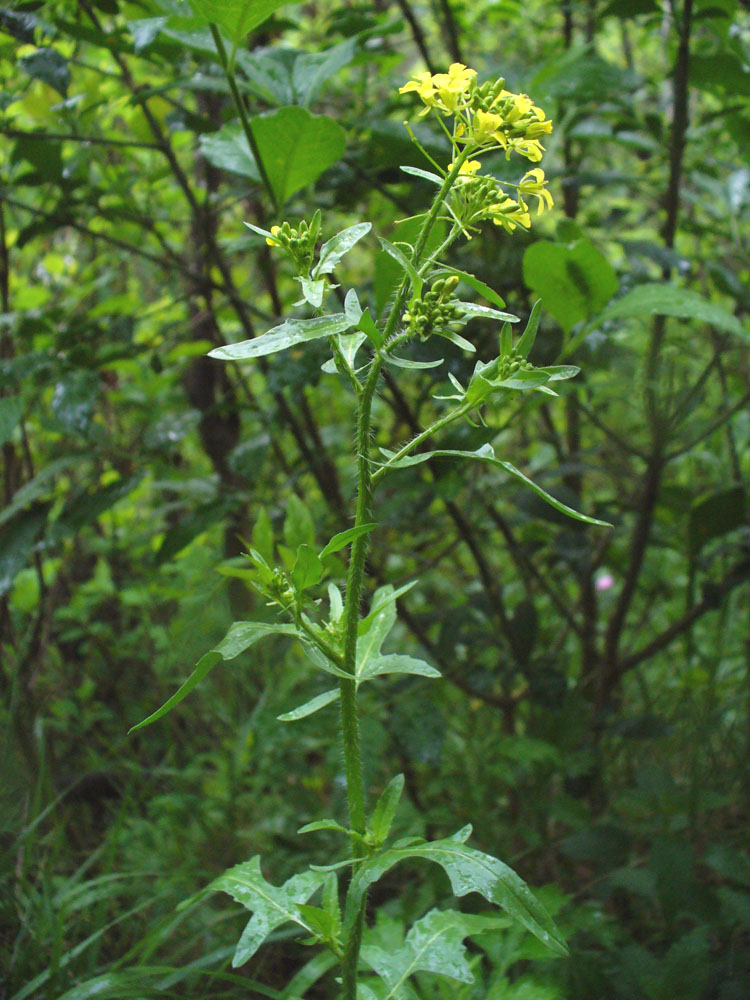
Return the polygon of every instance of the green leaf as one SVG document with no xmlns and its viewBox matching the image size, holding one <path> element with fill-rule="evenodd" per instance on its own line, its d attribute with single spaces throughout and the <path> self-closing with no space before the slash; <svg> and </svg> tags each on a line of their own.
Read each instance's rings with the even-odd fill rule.
<svg viewBox="0 0 750 1000">
<path fill-rule="evenodd" d="M 232 42 L 236 44 L 243 42 L 249 32 L 269 18 L 274 12 L 287 4 L 291 0 L 190 0 L 190 4 L 196 15 L 206 23 L 215 23 Z"/>
<path fill-rule="evenodd" d="M 690 512 L 688 523 L 688 551 L 693 559 L 709 541 L 747 524 L 747 499 L 745 489 L 742 485 L 736 485 L 714 492 L 694 503 Z"/>
<path fill-rule="evenodd" d="M 209 890 L 226 892 L 254 914 L 238 942 L 232 963 L 235 968 L 247 962 L 255 953 L 268 935 L 278 927 L 289 922 L 294 922 L 308 931 L 312 930 L 299 913 L 298 904 L 305 904 L 325 880 L 321 873 L 310 871 L 295 875 L 279 888 L 268 883 L 262 875 L 259 855 L 249 861 L 231 868 L 208 886 Z"/>
<path fill-rule="evenodd" d="M 290 319 L 259 337 L 234 344 L 216 348 L 209 352 L 209 356 L 223 360 L 244 360 L 279 352 L 297 344 L 344 332 L 353 325 L 350 318 L 342 313 L 307 319 Z"/>
<path fill-rule="evenodd" d="M 313 548 L 315 543 L 315 528 L 312 516 L 308 508 L 296 494 L 291 494 L 287 502 L 286 515 L 283 529 L 284 541 L 291 549 L 295 549 L 299 546 L 306 545 Z"/>
<path fill-rule="evenodd" d="M 439 187 L 443 184 L 444 178 L 437 174 L 417 167 L 406 165 L 402 165 L 400 168 L 402 172 L 427 180 Z"/>
<path fill-rule="evenodd" d="M 578 521 L 604 527 L 612 527 L 610 523 L 593 518 L 574 510 L 552 496 L 526 476 L 510 463 L 496 459 L 491 444 L 486 444 L 476 451 L 438 450 L 404 457 L 395 461 L 386 462 L 384 468 L 401 468 L 416 465 L 436 457 L 457 457 L 482 461 L 502 469 L 526 485 L 555 509 Z"/>
<path fill-rule="evenodd" d="M 374 596 L 373 602 L 374 610 L 364 619 L 360 623 L 357 643 L 356 664 L 356 676 L 359 682 L 366 670 L 369 662 L 380 655 L 382 644 L 396 623 L 396 610 L 395 599 L 383 601 L 383 597 L 395 593 L 392 586 L 388 585 L 377 590 Z"/>
<path fill-rule="evenodd" d="M 200 153 L 215 167 L 250 178 L 255 182 L 261 181 L 258 169 L 240 122 L 228 122 L 215 132 L 201 135 L 199 141 Z M 257 232 L 257 227 L 244 223 Z"/>
<path fill-rule="evenodd" d="M 520 321 L 518 317 L 512 314 L 479 304 L 466 302 L 460 302 L 459 307 L 466 318 L 483 318 L 512 323 L 516 323 Z"/>
<path fill-rule="evenodd" d="M 266 508 L 261 507 L 254 525 L 252 531 L 251 539 L 253 547 L 269 565 L 273 563 L 274 559 L 274 535 L 272 523 Z"/>
<path fill-rule="evenodd" d="M 404 272 L 409 275 L 414 296 L 420 296 L 424 281 L 418 274 L 414 266 L 400 249 L 385 239 L 379 236 L 379 241 L 383 249 L 392 259 L 396 261 Z"/>
<path fill-rule="evenodd" d="M 441 676 L 440 671 L 420 659 L 400 654 L 388 654 L 370 659 L 362 669 L 359 679 L 363 681 L 378 676 L 395 673 L 416 675 L 433 678 Z"/>
<path fill-rule="evenodd" d="M 404 369 L 412 369 L 419 370 L 430 369 L 438 367 L 445 362 L 443 358 L 430 361 L 421 362 L 402 358 L 385 352 L 382 356 L 384 362 Z"/>
<path fill-rule="evenodd" d="M 30 510 L 19 513 L 0 530 L 0 597 L 10 590 L 17 575 L 29 562 L 35 547 L 44 530 L 48 518 L 49 504 L 41 503 L 33 506 Z"/>
<path fill-rule="evenodd" d="M 30 76 L 47 84 L 59 93 L 63 98 L 67 97 L 67 93 L 71 79 L 70 71 L 66 60 L 61 53 L 52 48 L 39 48 L 35 52 L 23 57 L 19 61 L 20 67 Z"/>
<path fill-rule="evenodd" d="M 505 922 L 488 917 L 463 914 L 456 911 L 444 911 L 433 909 L 413 925 L 400 948 L 384 948 L 366 944 L 362 947 L 362 957 L 384 981 L 388 989 L 382 996 L 382 1000 L 400 1000 L 414 996 L 410 990 L 404 993 L 404 985 L 410 976 L 419 971 L 423 971 L 445 975 L 461 982 L 472 983 L 474 979 L 463 942 L 464 938 L 503 926 Z"/>
<path fill-rule="evenodd" d="M 296 560 L 291 575 L 292 582 L 299 595 L 306 590 L 320 582 L 323 574 L 323 567 L 319 558 L 315 552 L 310 546 L 303 544 L 298 547 Z"/>
<path fill-rule="evenodd" d="M 661 315 L 699 321 L 732 334 L 746 342 L 750 342 L 750 331 L 734 316 L 721 307 L 711 302 L 696 292 L 667 283 L 656 282 L 639 285 L 611 304 L 598 316 L 598 322 L 635 317 Z"/>
<path fill-rule="evenodd" d="M 250 124 L 277 203 L 280 207 L 295 193 L 313 182 L 327 169 L 343 156 L 345 149 L 345 132 L 331 117 L 313 115 L 301 107 L 291 106 L 282 108 L 269 115 L 252 119 Z"/>
<path fill-rule="evenodd" d="M 278 716 L 278 720 L 283 722 L 296 721 L 306 717 L 314 713 L 330 704 L 339 698 L 341 692 L 337 689 L 332 689 L 317 696 L 295 709 L 291 711 Z"/>
<path fill-rule="evenodd" d="M 405 780 L 403 774 L 397 774 L 388 784 L 379 798 L 370 818 L 368 825 L 370 833 L 377 844 L 382 844 L 389 834 L 398 804 L 404 789 Z"/>
<path fill-rule="evenodd" d="M 331 831 L 338 832 L 350 836 L 351 832 L 342 826 L 336 821 L 332 819 L 322 819 L 324 820 L 314 821 L 305 825 L 297 830 L 297 833 L 301 835 L 313 832 L 324 831 Z"/>
<path fill-rule="evenodd" d="M 578 323 L 591 317 L 606 305 L 617 290 L 617 278 L 614 269 L 598 250 L 587 240 L 581 239 L 569 245 L 542 241 L 533 244 L 526 250 L 523 260 L 523 272 L 525 284 L 543 299 L 547 310 L 558 322 L 567 335 Z"/>
<path fill-rule="evenodd" d="M 453 267 L 449 265 L 443 265 L 432 273 L 431 277 L 435 278 L 446 275 L 456 275 L 479 294 L 501 310 L 505 308 L 505 301 L 489 286 L 472 274 Z"/>
<path fill-rule="evenodd" d="M 155 712 L 139 723 L 129 729 L 130 733 L 149 725 L 161 718 L 184 699 L 207 675 L 216 664 L 222 660 L 231 660 L 266 636 L 277 634 L 299 637 L 297 629 L 291 625 L 250 622 L 235 622 L 221 642 L 199 660 L 194 671 L 169 700 Z"/>
<path fill-rule="evenodd" d="M 472 828 L 467 826 L 452 837 L 432 842 L 422 841 L 399 841 L 395 845 L 363 863 L 353 876 L 347 899 L 347 926 L 355 918 L 364 894 L 369 887 L 401 860 L 418 857 L 433 861 L 443 867 L 450 880 L 455 895 L 462 896 L 470 892 L 478 892 L 487 900 L 502 908 L 557 954 L 567 955 L 567 947 L 550 916 L 533 895 L 521 878 L 509 867 L 494 857 L 465 845 Z"/>
<path fill-rule="evenodd" d="M 23 412 L 23 399 L 19 396 L 12 396 L 0 399 L 0 446 L 7 442 L 20 422 Z"/>
<path fill-rule="evenodd" d="M 542 301 L 539 299 L 534 304 L 525 329 L 516 347 L 517 353 L 524 357 L 528 356 L 534 344 L 541 316 Z"/>
<path fill-rule="evenodd" d="M 347 546 L 357 538 L 372 531 L 378 526 L 376 522 L 369 522 L 345 530 L 334 535 L 331 539 L 318 555 L 321 560 L 330 555 L 339 551 Z"/>
<path fill-rule="evenodd" d="M 350 227 L 340 232 L 323 244 L 320 251 L 318 263 L 313 272 L 313 277 L 317 278 L 323 275 L 332 273 L 345 254 L 372 229 L 371 223 L 361 223 Z M 361 315 L 361 308 L 360 315 L 356 319 L 354 325 L 358 322 Z"/>
<path fill-rule="evenodd" d="M 338 74 L 341 69 L 352 61 L 358 44 L 355 38 L 348 38 L 328 49 L 316 53 L 304 52 L 300 53 L 294 63 L 292 74 L 293 87 L 297 97 L 297 102 L 308 108 L 311 102 L 322 90 L 327 82 Z"/>
<path fill-rule="evenodd" d="M 294 280 L 300 283 L 304 299 L 315 309 L 319 309 L 322 305 L 324 294 L 328 283 L 324 280 L 311 280 L 307 278 L 297 276 Z"/>
</svg>

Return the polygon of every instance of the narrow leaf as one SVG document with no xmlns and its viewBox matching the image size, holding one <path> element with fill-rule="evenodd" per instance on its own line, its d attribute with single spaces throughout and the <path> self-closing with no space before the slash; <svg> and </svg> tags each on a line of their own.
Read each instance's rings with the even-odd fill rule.
<svg viewBox="0 0 750 1000">
<path fill-rule="evenodd" d="M 339 689 L 333 689 L 317 696 L 292 711 L 283 714 L 277 717 L 279 721 L 285 722 L 296 721 L 312 714 L 325 707 L 338 699 L 340 694 Z"/>
<path fill-rule="evenodd" d="M 374 530 L 377 526 L 377 522 L 370 522 L 347 529 L 334 535 L 331 539 L 319 554 L 321 560 L 330 555 L 341 550 L 347 546 L 357 538 Z"/>
<path fill-rule="evenodd" d="M 222 660 L 231 660 L 266 636 L 276 634 L 298 636 L 296 628 L 291 625 L 244 622 L 235 622 L 223 640 L 215 648 L 204 655 L 199 661 L 194 671 L 175 693 L 158 710 L 136 725 L 130 728 L 129 734 L 158 720 L 178 704 L 204 679 L 214 666 Z"/>
<path fill-rule="evenodd" d="M 320 251 L 319 261 L 313 272 L 313 277 L 317 278 L 322 275 L 331 273 L 346 253 L 371 230 L 371 222 L 354 225 L 340 232 L 323 244 Z"/>
<path fill-rule="evenodd" d="M 590 524 L 605 527 L 613 527 L 610 523 L 590 517 L 571 508 L 555 498 L 535 483 L 509 462 L 498 460 L 495 456 L 491 445 L 487 444 L 476 451 L 439 450 L 408 456 L 385 464 L 384 468 L 401 468 L 416 465 L 436 457 L 453 457 L 464 458 L 482 461 L 502 469 L 526 485 L 554 508 L 576 520 Z"/>
<path fill-rule="evenodd" d="M 400 266 L 404 272 L 408 274 L 413 289 L 414 295 L 420 296 L 423 285 L 423 280 L 418 274 L 413 264 L 409 261 L 401 250 L 384 238 L 378 237 L 382 247 Z"/>
<path fill-rule="evenodd" d="M 403 774 L 397 774 L 388 784 L 381 795 L 370 818 L 369 825 L 370 831 L 377 844 L 382 844 L 390 831 L 394 816 L 404 788 L 405 780 Z"/>
<path fill-rule="evenodd" d="M 542 299 L 538 299 L 534 304 L 525 329 L 517 345 L 517 352 L 524 357 L 528 356 L 534 344 L 541 316 Z"/>
</svg>

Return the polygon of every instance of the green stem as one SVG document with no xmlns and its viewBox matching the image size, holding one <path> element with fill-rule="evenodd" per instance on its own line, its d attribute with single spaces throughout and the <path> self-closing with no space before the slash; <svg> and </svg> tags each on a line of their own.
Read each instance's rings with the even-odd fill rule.
<svg viewBox="0 0 750 1000">
<path fill-rule="evenodd" d="M 398 460 L 409 454 L 422 443 L 439 431 L 465 415 L 472 409 L 471 405 L 464 404 L 436 421 L 426 429 L 417 435 L 406 444 L 390 459 L 386 465 L 380 467 L 371 477 L 371 482 L 373 487 L 379 482 Z"/>
<path fill-rule="evenodd" d="M 359 725 L 357 707 L 356 662 L 357 641 L 364 571 L 369 539 L 366 533 L 353 541 L 349 565 L 344 613 L 344 670 L 351 675 L 351 679 L 340 679 L 340 706 L 350 829 L 363 836 L 366 828 L 364 790 L 359 740 Z M 369 457 L 372 403 L 384 360 L 377 354 L 373 359 L 358 401 L 357 430 L 356 438 L 358 481 L 355 527 L 372 521 L 373 482 Z M 345 943 L 342 964 L 342 1000 L 356 1000 L 357 966 L 364 922 L 365 904 L 364 899 Z M 465 149 L 455 161 L 425 219 L 414 250 L 413 263 L 417 267 L 444 200 L 469 152 Z M 387 343 L 392 336 L 404 308 L 409 289 L 409 277 L 405 274 L 385 324 L 383 342 Z M 352 843 L 355 856 L 357 847 Z"/>
<path fill-rule="evenodd" d="M 249 146 L 257 165 L 261 180 L 270 197 L 275 210 L 278 209 L 278 204 L 261 156 L 256 140 L 252 131 L 245 106 L 238 89 L 233 67 L 228 58 L 222 37 L 214 24 L 209 24 L 210 29 L 235 106 L 240 118 L 243 130 Z"/>
</svg>

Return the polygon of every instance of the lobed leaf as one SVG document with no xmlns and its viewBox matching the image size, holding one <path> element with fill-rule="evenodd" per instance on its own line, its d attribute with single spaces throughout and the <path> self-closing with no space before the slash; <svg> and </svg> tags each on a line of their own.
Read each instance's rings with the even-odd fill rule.
<svg viewBox="0 0 750 1000">
<path fill-rule="evenodd" d="M 322 886 L 325 880 L 321 873 L 310 871 L 295 875 L 280 887 L 274 886 L 266 881 L 261 872 L 259 855 L 249 861 L 233 867 L 213 881 L 207 889 L 227 892 L 253 914 L 238 943 L 232 962 L 233 968 L 242 965 L 252 957 L 269 934 L 284 923 L 294 922 L 308 931 L 312 930 L 299 912 L 298 906 L 307 902 L 316 890 Z"/>
<path fill-rule="evenodd" d="M 422 858 L 433 861 L 443 867 L 450 880 L 455 895 L 462 896 L 470 892 L 478 892 L 487 900 L 499 906 L 557 954 L 566 955 L 568 950 L 552 919 L 519 876 L 509 867 L 498 859 L 465 845 L 472 829 L 468 825 L 452 837 L 432 842 L 422 841 L 400 842 L 365 862 L 353 875 L 347 898 L 347 928 L 356 917 L 366 889 L 399 862 L 411 858 Z"/>
</svg>

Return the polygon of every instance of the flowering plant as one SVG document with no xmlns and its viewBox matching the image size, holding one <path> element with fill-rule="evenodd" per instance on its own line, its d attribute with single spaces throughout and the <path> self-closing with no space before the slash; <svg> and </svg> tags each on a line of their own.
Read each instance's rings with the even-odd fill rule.
<svg viewBox="0 0 750 1000">
<path fill-rule="evenodd" d="M 535 367 L 528 359 L 539 321 L 539 303 L 534 307 L 523 334 L 513 343 L 512 326 L 520 320 L 506 311 L 503 299 L 472 275 L 449 266 L 444 256 L 460 234 L 470 236 L 486 218 L 508 231 L 531 224 L 526 198 L 536 196 L 540 211 L 552 204 L 542 169 L 534 167 L 512 186 L 480 173 L 481 157 L 497 149 L 537 162 L 544 152 L 540 140 L 552 125 L 527 96 L 508 93 L 502 80 L 478 86 L 475 71 L 454 63 L 445 74 L 420 73 L 400 91 L 419 95 L 426 113 L 434 112 L 451 145 L 447 166 L 429 159 L 437 172 L 403 168 L 431 180 L 438 189 L 413 245 L 379 240 L 403 272 L 391 306 L 377 320 L 352 287 L 344 295 L 343 312 L 326 312 L 322 304 L 334 286 L 330 280 L 346 253 L 370 232 L 370 223 L 352 225 L 317 247 L 321 214 L 294 227 L 286 221 L 267 230 L 249 226 L 290 261 L 312 317 L 291 318 L 259 337 L 212 350 L 212 357 L 242 363 L 314 340 L 326 340 L 332 354 L 323 371 L 346 380 L 356 403 L 356 461 L 358 489 L 353 521 L 318 550 L 305 532 L 296 537 L 291 509 L 284 530 L 285 546 L 277 546 L 269 523 L 256 530 L 244 566 L 230 570 L 260 593 L 276 614 L 271 621 L 235 622 L 223 640 L 200 660 L 193 674 L 164 706 L 139 725 L 151 724 L 177 705 L 216 664 L 233 659 L 269 635 L 283 635 L 300 644 L 312 668 L 331 676 L 335 686 L 279 718 L 286 723 L 301 720 L 333 703 L 338 703 L 349 817 L 317 818 L 298 832 L 336 831 L 348 846 L 344 858 L 325 868 L 312 866 L 277 888 L 265 880 L 258 856 L 229 870 L 208 887 L 229 893 L 253 914 L 237 946 L 233 964 L 244 964 L 276 928 L 289 922 L 323 952 L 306 966 L 305 985 L 338 968 L 341 1000 L 396 1000 L 414 997 L 407 979 L 421 969 L 472 982 L 463 939 L 507 926 L 507 919 L 434 908 L 417 921 L 401 942 L 386 950 L 367 923 L 368 889 L 402 859 L 427 859 L 443 867 L 457 897 L 474 891 L 509 915 L 559 955 L 567 949 L 553 921 L 521 879 L 503 862 L 467 844 L 470 826 L 435 842 L 413 837 L 388 841 L 405 778 L 394 776 L 371 809 L 363 778 L 359 734 L 358 691 L 392 673 L 439 677 L 437 669 L 413 656 L 382 651 L 396 620 L 396 601 L 415 581 L 397 589 L 389 585 L 374 590 L 365 611 L 367 549 L 377 532 L 375 497 L 380 481 L 402 468 L 443 457 L 480 461 L 521 481 L 558 510 L 587 523 L 602 524 L 563 505 L 506 460 L 498 459 L 489 443 L 474 452 L 420 449 L 451 423 L 480 414 L 489 401 L 530 389 L 556 395 L 550 384 L 577 374 L 573 366 Z M 470 353 L 476 348 L 458 332 L 474 317 L 501 324 L 498 356 L 478 362 L 466 388 L 449 374 L 452 392 L 436 398 L 448 404 L 433 423 L 393 452 L 372 453 L 373 400 L 384 369 L 418 369 L 425 364 L 397 354 L 413 341 L 439 337 Z M 439 218 L 449 222 L 448 236 L 430 253 L 427 242 Z M 344 590 L 338 577 L 339 554 L 350 548 Z M 487 298 L 488 305 L 460 298 L 462 286 Z"/>
</svg>

